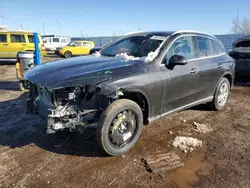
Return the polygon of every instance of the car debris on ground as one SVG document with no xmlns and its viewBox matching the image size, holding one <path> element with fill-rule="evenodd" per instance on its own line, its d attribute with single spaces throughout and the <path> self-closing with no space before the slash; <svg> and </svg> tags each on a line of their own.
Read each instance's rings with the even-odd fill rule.
<svg viewBox="0 0 250 188">
<path fill-rule="evenodd" d="M 180 120 L 185 123 L 186 123 L 186 120 L 181 117 Z"/>
<path fill-rule="evenodd" d="M 184 166 L 184 165 L 183 161 L 182 163 L 180 158 L 176 153 L 172 152 L 168 152 L 170 153 L 159 154 L 154 156 L 147 157 L 149 158 L 143 159 L 141 160 L 143 164 L 148 172 L 155 172 L 172 170 L 180 167 Z"/>
<path fill-rule="evenodd" d="M 209 132 L 213 131 L 212 130 L 212 129 L 209 125 L 205 124 L 197 123 L 198 122 L 193 122 L 193 130 L 199 133 L 204 133 L 202 134 Z"/>
<path fill-rule="evenodd" d="M 180 149 L 181 151 L 186 152 L 184 153 L 195 151 L 193 150 L 197 147 L 201 147 L 202 145 L 202 141 L 195 138 L 182 136 L 178 136 L 174 139 L 173 144 L 173 146 Z"/>
</svg>

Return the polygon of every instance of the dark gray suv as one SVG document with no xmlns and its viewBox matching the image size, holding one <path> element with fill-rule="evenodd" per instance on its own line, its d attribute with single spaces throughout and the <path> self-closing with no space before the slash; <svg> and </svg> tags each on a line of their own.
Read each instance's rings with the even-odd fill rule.
<svg viewBox="0 0 250 188">
<path fill-rule="evenodd" d="M 211 35 L 193 31 L 179 31 L 175 32 L 144 32 L 136 33 L 122 37 L 106 46 L 98 52 L 88 56 L 72 58 L 49 63 L 32 68 L 24 75 L 30 84 L 30 98 L 27 104 L 28 112 L 38 113 L 47 119 L 47 132 L 52 133 L 64 129 L 75 130 L 87 127 L 93 123 L 97 123 L 97 138 L 100 148 L 109 155 L 120 155 L 128 151 L 137 141 L 141 133 L 143 126 L 163 116 L 197 105 L 206 103 L 215 110 L 223 110 L 227 102 L 230 90 L 233 84 L 235 62 L 225 51 L 224 47 L 217 38 Z"/>
</svg>

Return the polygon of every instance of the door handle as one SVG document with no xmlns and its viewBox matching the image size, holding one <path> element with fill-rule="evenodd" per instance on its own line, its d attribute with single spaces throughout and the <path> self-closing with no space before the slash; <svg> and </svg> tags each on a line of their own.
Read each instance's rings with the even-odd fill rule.
<svg viewBox="0 0 250 188">
<path fill-rule="evenodd" d="M 198 68 L 192 68 L 190 72 L 191 73 L 197 73 L 198 72 Z"/>
<path fill-rule="evenodd" d="M 223 63 L 218 63 L 217 69 L 218 68 L 222 68 L 223 67 Z"/>
<path fill-rule="evenodd" d="M 26 44 L 22 44 L 22 46 L 26 46 Z"/>
<path fill-rule="evenodd" d="M 3 44 L 3 46 L 8 46 L 8 44 Z"/>
</svg>

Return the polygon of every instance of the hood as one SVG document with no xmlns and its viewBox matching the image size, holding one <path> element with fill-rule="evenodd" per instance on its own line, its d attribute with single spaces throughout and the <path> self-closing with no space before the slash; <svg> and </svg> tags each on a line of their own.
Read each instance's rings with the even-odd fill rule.
<svg viewBox="0 0 250 188">
<path fill-rule="evenodd" d="M 71 58 L 68 59 L 55 61 L 36 66 L 31 69 L 25 73 L 25 79 L 35 84 L 43 85 L 44 87 L 51 88 L 58 88 L 75 86 L 84 85 L 95 85 L 104 81 L 109 80 L 114 78 L 118 78 L 127 75 L 134 74 L 138 72 L 144 71 L 147 65 L 141 60 L 132 61 L 128 61 L 124 62 L 120 58 L 110 57 L 104 57 L 102 56 L 98 57 L 91 55 L 88 56 Z"/>
</svg>

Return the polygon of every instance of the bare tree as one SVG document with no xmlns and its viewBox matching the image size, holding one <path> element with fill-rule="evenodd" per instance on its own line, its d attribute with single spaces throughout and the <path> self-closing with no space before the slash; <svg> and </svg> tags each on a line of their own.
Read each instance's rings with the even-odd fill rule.
<svg viewBox="0 0 250 188">
<path fill-rule="evenodd" d="M 244 18 L 242 21 L 240 20 L 237 21 L 237 19 L 233 19 L 232 21 L 232 25 L 233 25 L 231 29 L 232 32 L 236 34 L 250 34 L 250 20 L 248 18 Z"/>
<path fill-rule="evenodd" d="M 232 32 L 235 34 L 239 33 L 238 32 L 238 23 L 237 19 L 233 19 L 232 21 L 232 25 L 233 25 L 231 29 L 231 33 Z"/>
<path fill-rule="evenodd" d="M 246 34 L 250 34 L 250 20 L 246 18 L 244 18 L 240 26 L 240 28 L 242 31 L 242 33 Z"/>
</svg>

